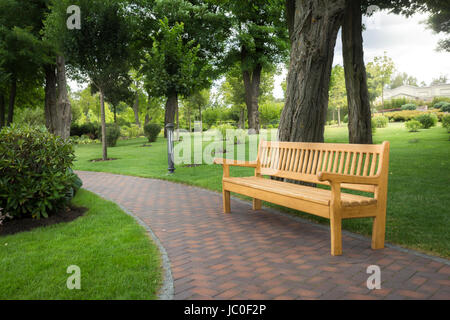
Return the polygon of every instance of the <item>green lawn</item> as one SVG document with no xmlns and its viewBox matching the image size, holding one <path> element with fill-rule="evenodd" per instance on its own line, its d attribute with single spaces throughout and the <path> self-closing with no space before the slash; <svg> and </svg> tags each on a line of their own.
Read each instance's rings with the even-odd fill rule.
<svg viewBox="0 0 450 320">
<path fill-rule="evenodd" d="M 391 142 L 389 189 L 388 192 L 387 241 L 444 257 L 450 257 L 450 211 L 448 207 L 450 203 L 450 142 L 448 132 L 440 126 L 414 133 L 407 132 L 402 123 L 391 123 L 388 128 L 378 129 L 374 137 L 375 143 L 381 143 L 384 139 Z M 117 147 L 108 149 L 108 156 L 119 159 L 114 161 L 93 163 L 88 160 L 101 157 L 101 145 L 81 145 L 76 148 L 77 160 L 75 164 L 75 170 L 99 171 L 130 175 L 163 179 L 199 186 L 217 191 L 221 190 L 222 168 L 217 165 L 203 165 L 196 167 L 177 166 L 175 174 L 167 175 L 167 152 L 165 140 L 161 138 L 150 147 L 142 147 L 145 138 L 120 141 Z M 344 229 L 370 236 L 372 226 L 371 219 L 353 219 L 344 221 Z M 325 132 L 326 142 L 348 142 L 347 127 L 327 127 Z M 244 168 L 233 168 L 233 175 L 253 175 L 253 170 Z M 329 221 L 301 213 L 297 213 L 311 220 L 327 223 Z"/>
<path fill-rule="evenodd" d="M 0 300 L 11 299 L 155 299 L 162 279 L 160 264 L 159 252 L 146 233 L 145 229 L 113 203 L 107 201 L 85 190 L 80 190 L 72 202 L 76 205 L 86 207 L 90 210 L 82 217 L 68 223 L 55 225 L 5 237 L 0 237 Z M 67 290 L 66 282 L 70 274 L 66 274 L 67 266 L 78 265 L 81 271 L 81 290 Z"/>
</svg>

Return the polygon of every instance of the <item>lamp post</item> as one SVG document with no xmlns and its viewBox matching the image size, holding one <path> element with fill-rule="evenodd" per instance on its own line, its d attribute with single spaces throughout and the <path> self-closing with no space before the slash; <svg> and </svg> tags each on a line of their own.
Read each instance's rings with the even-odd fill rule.
<svg viewBox="0 0 450 320">
<path fill-rule="evenodd" d="M 168 160 L 168 170 L 170 174 L 174 173 L 175 169 L 174 164 L 174 124 L 170 123 L 166 125 L 167 139 Z"/>
</svg>

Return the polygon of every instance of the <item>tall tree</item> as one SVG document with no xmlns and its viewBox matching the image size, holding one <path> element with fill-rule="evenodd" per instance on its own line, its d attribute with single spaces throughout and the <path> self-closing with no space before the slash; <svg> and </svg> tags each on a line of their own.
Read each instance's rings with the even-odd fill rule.
<svg viewBox="0 0 450 320">
<path fill-rule="evenodd" d="M 105 91 L 114 86 L 121 75 L 127 74 L 130 68 L 130 38 L 132 33 L 127 22 L 126 16 L 127 12 L 126 1 L 116 0 L 82 0 L 72 1 L 61 0 L 54 3 L 53 10 L 48 19 L 49 28 L 53 31 L 53 39 L 57 40 L 61 50 L 68 59 L 69 70 L 76 78 L 87 79 L 99 90 L 101 109 L 102 139 L 102 159 L 107 161 L 105 106 Z M 66 10 L 69 5 L 78 5 L 81 9 L 81 30 L 69 30 L 66 25 Z"/>
<path fill-rule="evenodd" d="M 221 86 L 221 90 L 225 103 L 240 109 L 238 123 L 240 128 L 245 128 L 245 112 L 246 92 L 243 78 L 243 74 L 240 67 L 240 63 L 237 63 L 229 69 L 225 75 L 225 80 Z M 264 102 L 265 100 L 273 98 L 272 95 L 274 87 L 274 79 L 276 72 L 276 66 L 272 65 L 273 66 L 267 66 L 261 73 L 260 86 L 258 94 L 258 102 Z"/>
<path fill-rule="evenodd" d="M 175 115 L 178 108 L 178 96 L 187 97 L 195 92 L 211 86 L 211 82 L 220 75 L 224 68 L 223 60 L 225 56 L 226 41 L 229 36 L 229 22 L 222 8 L 215 1 L 205 0 L 155 0 L 151 11 L 142 25 L 152 25 L 154 31 L 142 30 L 143 37 L 147 36 L 147 41 L 143 41 L 145 58 L 143 70 L 146 76 L 146 87 L 150 94 L 156 97 L 163 95 L 167 97 L 165 123 L 174 122 Z"/>
<path fill-rule="evenodd" d="M 287 84 L 286 103 L 281 115 L 279 130 L 279 140 L 284 141 L 297 141 L 324 142 L 324 129 L 328 104 L 328 92 L 335 45 L 338 31 L 341 25 L 344 14 L 345 0 L 322 1 L 316 0 L 303 1 L 299 0 L 287 0 L 286 4 L 289 33 L 291 43 L 290 62 Z"/>
<path fill-rule="evenodd" d="M 209 80 L 208 74 L 211 70 L 211 66 L 200 63 L 198 63 L 200 46 L 194 45 L 194 41 L 190 41 L 185 43 L 183 39 L 184 27 L 182 23 L 177 23 L 172 27 L 169 26 L 168 19 L 166 18 L 160 21 L 160 29 L 157 34 L 153 37 L 153 47 L 148 51 L 143 64 L 142 71 L 145 76 L 145 86 L 150 96 L 155 97 L 159 97 L 163 96 L 167 97 L 165 113 L 165 124 L 174 123 L 176 113 L 178 109 L 178 99 L 179 95 L 184 96 L 190 95 L 204 86 L 204 81 Z"/>
<path fill-rule="evenodd" d="M 235 36 L 231 41 L 233 45 L 232 50 L 229 52 L 231 61 L 239 61 L 241 69 L 245 92 L 245 103 L 247 107 L 248 121 L 250 132 L 258 133 L 260 128 L 259 117 L 259 101 L 262 71 L 284 61 L 288 54 L 288 33 L 286 29 L 286 21 L 283 0 L 256 0 L 252 1 L 227 1 L 225 7 L 230 11 L 233 24 L 233 29 Z"/>
<path fill-rule="evenodd" d="M 347 92 L 348 114 L 349 143 L 372 144 L 371 116 L 369 94 L 367 84 L 367 78 L 363 54 L 362 19 L 361 4 L 362 0 L 346 0 L 345 14 L 342 29 L 342 43 L 346 85 Z"/>
<path fill-rule="evenodd" d="M 404 73 L 398 73 L 396 74 L 392 77 L 390 85 L 390 89 L 394 89 L 403 85 L 409 85 L 418 86 L 418 82 L 417 78 L 414 77 L 407 74 L 408 73 L 402 72 Z"/>
<path fill-rule="evenodd" d="M 2 98 L 0 100 L 7 101 L 8 109 L 6 122 L 9 126 L 13 121 L 14 111 L 19 86 L 25 89 L 27 83 L 34 83 L 42 77 L 40 70 L 40 66 L 50 59 L 47 54 L 48 44 L 41 41 L 40 33 L 42 28 L 42 20 L 46 2 L 43 0 L 31 2 L 23 0 L 9 0 L 0 2 L 0 67 L 7 76 L 4 80 L 5 82 L 0 89 Z M 2 111 L 3 115 L 7 112 Z M 6 109 L 6 105 L 2 108 Z"/>
</svg>

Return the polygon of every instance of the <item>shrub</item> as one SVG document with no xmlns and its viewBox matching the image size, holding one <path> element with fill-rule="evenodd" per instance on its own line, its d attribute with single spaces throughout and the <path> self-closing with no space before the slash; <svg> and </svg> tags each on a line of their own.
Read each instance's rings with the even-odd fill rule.
<svg viewBox="0 0 450 320">
<path fill-rule="evenodd" d="M 143 131 L 139 126 L 135 124 L 131 124 L 129 127 L 125 126 L 126 127 L 121 127 L 121 136 L 123 137 L 132 138 L 136 138 L 141 136 L 142 134 L 143 136 Z"/>
<path fill-rule="evenodd" d="M 348 123 L 348 115 L 345 115 L 343 119 L 344 124 L 345 123 Z"/>
<path fill-rule="evenodd" d="M 419 121 L 424 129 L 427 129 L 436 125 L 438 121 L 438 117 L 433 113 L 424 113 L 415 117 L 415 120 Z"/>
<path fill-rule="evenodd" d="M 158 136 L 161 131 L 162 127 L 159 125 L 154 123 L 150 123 L 150 124 L 145 125 L 144 130 L 145 135 L 147 138 L 149 142 L 155 142 Z"/>
<path fill-rule="evenodd" d="M 70 168 L 75 157 L 73 147 L 71 143 L 49 133 L 42 127 L 20 126 L 4 127 L 0 132 L 0 206 L 3 210 L 3 214 L 8 214 L 14 218 L 29 217 L 37 218 L 45 217 L 66 205 L 80 185 L 80 181 Z"/>
<path fill-rule="evenodd" d="M 416 110 L 417 106 L 415 104 L 409 103 L 407 104 L 405 104 L 401 106 L 401 109 L 404 110 Z"/>
<path fill-rule="evenodd" d="M 115 147 L 120 136 L 120 127 L 115 124 L 107 124 L 106 127 L 106 143 L 107 147 Z"/>
<path fill-rule="evenodd" d="M 409 132 L 417 132 L 422 126 L 420 122 L 416 120 L 410 120 L 405 123 L 405 125 Z"/>
<path fill-rule="evenodd" d="M 442 119 L 442 126 L 447 129 L 448 132 L 450 132 L 450 114 L 448 115 L 444 115 Z"/>
<path fill-rule="evenodd" d="M 440 111 L 443 112 L 450 112 L 450 103 L 448 102 L 441 102 Z"/>
<path fill-rule="evenodd" d="M 91 139 L 99 139 L 101 136 L 101 126 L 97 123 L 93 123 L 90 122 L 80 125 L 75 124 L 77 123 L 72 123 L 70 133 L 71 136 L 77 136 L 82 137 L 80 136 L 85 135 L 87 136 Z"/>
<path fill-rule="evenodd" d="M 434 108 L 439 109 L 441 105 L 440 103 L 442 102 L 446 102 L 450 103 L 450 97 L 434 97 L 432 101 L 428 105 L 429 107 L 433 107 Z"/>
<path fill-rule="evenodd" d="M 20 110 L 15 117 L 15 123 L 22 124 L 20 125 L 41 126 L 45 126 L 46 122 L 45 121 L 44 110 L 40 108 L 36 107 L 38 108 L 27 108 Z"/>
<path fill-rule="evenodd" d="M 376 128 L 384 128 L 388 126 L 389 120 L 387 117 L 380 115 L 372 117 L 374 118 L 371 119 L 375 121 L 371 122 L 374 123 Z"/>
<path fill-rule="evenodd" d="M 373 118 L 371 118 L 371 129 L 373 134 L 377 133 L 376 132 L 377 126 L 376 120 Z"/>
<path fill-rule="evenodd" d="M 235 129 L 232 125 L 228 124 L 219 124 L 221 125 L 213 126 L 212 125 L 211 129 L 219 131 L 223 138 L 223 140 L 227 140 L 227 130 L 231 130 Z"/>
</svg>

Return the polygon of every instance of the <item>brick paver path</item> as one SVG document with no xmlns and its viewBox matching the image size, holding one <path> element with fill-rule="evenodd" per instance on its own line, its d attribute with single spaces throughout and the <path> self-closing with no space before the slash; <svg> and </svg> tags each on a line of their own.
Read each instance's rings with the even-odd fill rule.
<svg viewBox="0 0 450 320">
<path fill-rule="evenodd" d="M 376 251 L 370 250 L 370 240 L 347 233 L 343 234 L 343 256 L 331 257 L 329 229 L 268 210 L 252 211 L 250 203 L 234 199 L 232 203 L 232 214 L 222 214 L 222 194 L 189 186 L 164 181 L 92 172 L 78 172 L 86 188 L 119 204 L 148 224 L 163 245 L 169 257 L 174 284 L 174 299 L 405 299 L 450 299 L 450 266 L 447 260 L 436 259 L 391 247 Z M 366 272 L 368 265 L 378 265 L 381 269 L 382 290 L 367 290 L 366 279 L 371 275 Z"/>
</svg>

